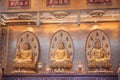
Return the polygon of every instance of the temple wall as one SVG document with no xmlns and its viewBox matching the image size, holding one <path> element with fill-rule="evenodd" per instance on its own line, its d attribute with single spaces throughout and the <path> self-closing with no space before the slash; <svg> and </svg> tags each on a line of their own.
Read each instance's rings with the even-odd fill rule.
<svg viewBox="0 0 120 80">
<path fill-rule="evenodd" d="M 0 48 L 1 49 L 0 53 L 5 53 L 0 55 L 0 63 L 1 63 L 3 68 L 5 68 L 5 72 L 9 73 L 10 72 L 13 70 L 13 60 L 15 55 L 16 45 L 18 38 L 23 32 L 27 31 L 31 31 L 35 34 L 38 39 L 40 43 L 40 56 L 39 61 L 42 62 L 43 62 L 44 67 L 44 71 L 49 65 L 50 56 L 49 52 L 50 42 L 53 35 L 53 34 L 59 30 L 64 30 L 68 32 L 70 34 L 73 41 L 74 53 L 73 66 L 73 70 L 77 70 L 77 66 L 79 61 L 82 61 L 84 65 L 84 70 L 86 71 L 88 70 L 87 65 L 87 61 L 85 53 L 85 49 L 86 41 L 88 35 L 92 30 L 96 29 L 100 29 L 104 31 L 108 37 L 110 42 L 111 48 L 111 62 L 113 66 L 113 71 L 116 72 L 118 67 L 118 65 L 120 62 L 119 55 L 120 57 L 120 22 L 105 22 L 96 24 L 100 27 L 97 28 L 93 27 L 94 23 L 81 23 L 79 27 L 77 24 L 67 23 L 69 24 L 61 24 L 63 23 L 55 24 L 40 24 L 40 26 L 32 25 L 17 25 L 5 27 L 6 28 L 0 27 L 0 45 L 1 43 Z M 69 6 L 59 7 L 47 7 L 46 4 L 46 0 L 31 0 L 31 7 L 28 9 L 8 9 L 7 0 L 0 0 L 0 12 L 17 12 L 42 11 L 62 10 L 71 10 L 94 9 L 98 9 L 103 8 L 101 9 L 110 8 L 120 8 L 120 0 L 112 0 L 112 4 L 110 5 L 106 5 L 102 4 L 98 5 L 88 5 L 86 4 L 86 0 L 71 0 L 71 4 Z M 8 30 L 8 33 L 6 32 L 4 33 L 5 37 L 3 38 L 2 38 L 3 33 L 1 32 L 6 30 Z M 6 39 L 8 39 L 8 43 L 6 45 Z M 7 33 L 8 35 L 6 38 Z M 1 61 L 2 60 L 4 61 Z"/>
<path fill-rule="evenodd" d="M 8 45 L 7 60 L 7 64 L 6 62 L 7 68 L 6 66 L 5 71 L 9 73 L 10 72 L 13 70 L 13 64 L 12 62 L 14 58 L 15 54 L 16 45 L 18 38 L 23 32 L 28 31 L 28 30 L 33 32 L 37 37 L 39 39 L 40 45 L 40 56 L 39 61 L 42 62 L 45 67 L 44 68 L 48 67 L 49 66 L 50 56 L 49 52 L 50 42 L 53 35 L 53 34 L 59 30 L 63 30 L 67 31 L 70 35 L 73 41 L 74 53 L 73 66 L 73 70 L 77 70 L 77 66 L 79 61 L 82 61 L 84 65 L 84 70 L 86 71 L 88 70 L 87 65 L 87 61 L 86 57 L 85 52 L 86 39 L 88 35 L 92 30 L 93 30 L 97 28 L 93 27 L 94 23 L 81 23 L 81 25 L 79 26 L 76 24 L 41 24 L 40 26 L 32 25 L 22 25 L 8 26 L 9 30 L 8 41 Z M 114 72 L 116 72 L 118 67 L 118 65 L 120 62 L 119 56 L 120 56 L 120 23 L 118 22 L 103 22 L 105 23 L 100 23 L 96 24 L 99 26 L 97 29 L 100 29 L 104 31 L 108 37 L 110 42 L 111 48 L 111 61 L 113 68 Z"/>
</svg>

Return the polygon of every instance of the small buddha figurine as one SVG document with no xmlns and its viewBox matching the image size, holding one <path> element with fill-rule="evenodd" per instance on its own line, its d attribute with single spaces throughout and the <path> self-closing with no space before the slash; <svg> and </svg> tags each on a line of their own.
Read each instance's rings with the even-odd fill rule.
<svg viewBox="0 0 120 80">
<path fill-rule="evenodd" d="M 107 56 L 106 51 L 105 53 L 105 49 L 104 51 L 101 45 L 101 43 L 99 39 L 97 39 L 94 44 L 93 49 L 91 51 L 91 56 L 89 62 L 89 67 L 92 68 L 104 68 L 111 67 L 110 60 Z"/>
<path fill-rule="evenodd" d="M 34 69 L 35 67 L 35 65 L 33 61 L 33 53 L 31 49 L 30 44 L 31 43 L 27 42 L 23 44 L 23 50 L 22 50 L 19 52 L 17 54 L 14 60 L 13 59 L 14 64 L 15 65 L 13 65 L 15 69 L 21 69 L 19 70 L 25 69 L 23 70 L 28 69 Z"/>
<path fill-rule="evenodd" d="M 83 73 L 83 63 L 80 61 L 78 64 L 79 73 Z"/>
<path fill-rule="evenodd" d="M 19 52 L 14 60 L 15 63 L 20 63 L 18 64 L 27 63 L 32 63 L 33 56 L 32 51 L 31 49 L 30 51 L 30 44 L 28 42 L 23 45 L 23 50 L 22 50 Z"/>
<path fill-rule="evenodd" d="M 68 69 L 72 67 L 71 60 L 69 58 L 68 52 L 66 48 L 65 49 L 65 45 L 64 42 L 60 42 L 58 45 L 57 49 L 54 51 L 54 54 L 51 60 L 51 68 L 56 68 L 58 70 L 59 68 L 59 71 L 66 69 L 64 68 L 68 68 Z"/>
<path fill-rule="evenodd" d="M 43 64 L 44 63 L 38 62 L 37 67 L 38 74 L 39 73 L 41 73 L 42 72 Z"/>
</svg>

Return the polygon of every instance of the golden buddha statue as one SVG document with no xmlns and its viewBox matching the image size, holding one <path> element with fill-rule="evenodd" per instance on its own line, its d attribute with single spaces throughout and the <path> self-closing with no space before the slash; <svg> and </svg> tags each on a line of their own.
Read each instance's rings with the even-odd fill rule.
<svg viewBox="0 0 120 80">
<path fill-rule="evenodd" d="M 64 47 L 64 43 L 62 42 L 60 42 L 58 47 L 55 51 L 55 53 L 53 59 L 54 60 L 59 61 L 57 62 L 62 61 L 63 61 L 67 59 L 68 59 L 68 52 L 66 48 Z"/>
<path fill-rule="evenodd" d="M 70 69 L 72 67 L 72 63 L 70 59 L 69 58 L 68 50 L 65 48 L 65 46 L 64 42 L 60 42 L 58 45 L 57 49 L 54 51 L 54 54 L 51 60 L 51 67 L 50 65 L 51 68 L 56 70 L 57 71 L 64 71 L 66 69 Z"/>
<path fill-rule="evenodd" d="M 30 45 L 27 43 L 25 43 L 23 47 L 24 47 L 23 50 L 22 50 L 19 52 L 14 60 L 15 63 L 31 63 L 32 61 L 32 51 L 30 49 Z"/>
<path fill-rule="evenodd" d="M 105 53 L 105 49 L 104 51 L 101 45 L 101 43 L 99 39 L 97 39 L 94 44 L 93 49 L 92 48 L 90 58 L 88 62 L 89 62 L 88 66 L 90 66 L 88 67 L 93 69 L 94 68 L 99 69 L 103 69 L 101 70 L 108 68 L 110 68 L 111 67 L 110 60 L 107 56 L 106 51 Z"/>
<path fill-rule="evenodd" d="M 30 48 L 30 43 L 27 42 L 23 44 L 23 50 L 22 50 L 18 53 L 17 54 L 14 60 L 13 59 L 14 65 L 15 70 L 16 69 L 23 70 L 27 70 L 28 68 L 28 70 L 36 68 L 35 67 L 35 65 L 33 61 L 34 56 L 33 58 L 33 53 L 31 49 Z"/>
</svg>

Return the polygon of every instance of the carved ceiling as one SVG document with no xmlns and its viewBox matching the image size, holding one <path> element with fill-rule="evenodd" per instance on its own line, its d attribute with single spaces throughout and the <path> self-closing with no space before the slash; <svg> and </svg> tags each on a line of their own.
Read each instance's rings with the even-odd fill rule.
<svg viewBox="0 0 120 80">
<path fill-rule="evenodd" d="M 25 23 L 30 24 L 35 23 L 33 24 L 40 25 L 42 23 L 75 23 L 90 22 L 95 22 L 110 21 L 120 21 L 120 10 L 118 9 L 105 9 L 101 10 L 76 10 L 60 11 L 43 11 L 45 12 L 41 11 L 27 12 L 1 12 L 0 15 L 1 17 L 0 22 L 5 24 L 12 23 Z"/>
</svg>

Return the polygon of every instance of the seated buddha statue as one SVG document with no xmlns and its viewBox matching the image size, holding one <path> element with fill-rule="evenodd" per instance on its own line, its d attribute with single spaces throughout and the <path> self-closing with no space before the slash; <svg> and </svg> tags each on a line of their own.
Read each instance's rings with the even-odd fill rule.
<svg viewBox="0 0 120 80">
<path fill-rule="evenodd" d="M 110 68 L 111 67 L 110 60 L 107 56 L 106 51 L 105 53 L 105 49 L 104 51 L 101 45 L 101 43 L 99 39 L 97 39 L 94 44 L 93 49 L 91 51 L 91 55 L 89 56 L 91 56 L 89 60 L 89 65 L 88 63 L 89 68 L 93 68 L 102 69 Z"/>
<path fill-rule="evenodd" d="M 33 62 L 33 53 L 30 47 L 30 43 L 27 42 L 23 44 L 23 50 L 22 50 L 19 52 L 17 54 L 14 60 L 13 59 L 14 65 L 15 70 L 16 69 L 21 69 L 19 70 L 26 69 L 34 69 L 35 68 L 35 64 Z"/>
<path fill-rule="evenodd" d="M 64 42 L 60 42 L 58 45 L 57 49 L 54 51 L 54 54 L 51 60 L 51 67 L 50 65 L 51 68 L 56 70 L 56 71 L 60 70 L 59 71 L 63 70 L 64 71 L 66 69 L 70 69 L 72 67 L 72 63 L 70 59 L 69 58 L 68 50 L 65 48 L 65 46 Z"/>
</svg>

